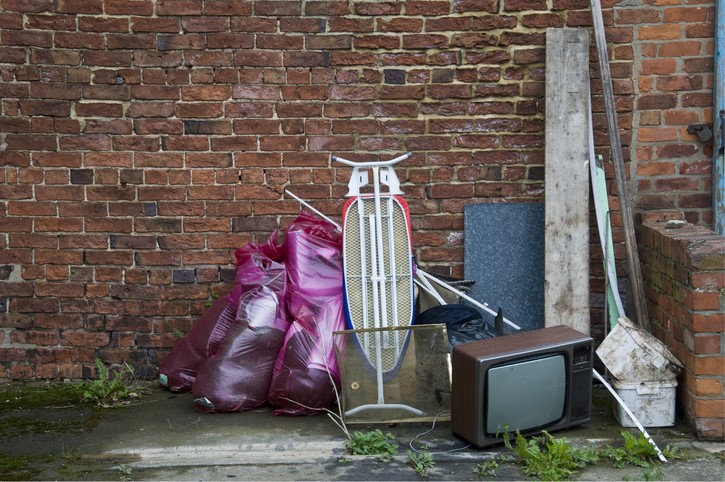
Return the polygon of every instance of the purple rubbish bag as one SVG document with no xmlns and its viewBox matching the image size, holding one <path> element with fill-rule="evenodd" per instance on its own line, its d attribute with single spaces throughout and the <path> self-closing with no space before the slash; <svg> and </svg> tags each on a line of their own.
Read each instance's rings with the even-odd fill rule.
<svg viewBox="0 0 725 482">
<path fill-rule="evenodd" d="M 171 351 L 159 364 L 159 380 L 162 385 L 174 392 L 190 392 L 199 369 L 208 358 L 215 353 L 220 342 L 226 335 L 234 319 L 237 309 L 236 305 L 228 296 L 216 300 L 192 326 L 188 333 L 178 342 L 174 346 Z"/>
<path fill-rule="evenodd" d="M 329 222 L 320 220 L 303 211 L 287 229 L 285 241 L 288 284 L 287 307 L 293 323 L 287 332 L 283 346 L 276 360 L 269 395 L 269 402 L 275 409 L 274 414 L 305 415 L 319 413 L 322 409 L 329 408 L 335 400 L 335 385 L 339 386 L 340 372 L 335 356 L 333 332 L 344 329 L 344 316 L 342 286 L 341 236 Z"/>
<path fill-rule="evenodd" d="M 201 368 L 193 386 L 196 409 L 203 412 L 227 412 L 251 410 L 266 403 L 275 360 L 280 350 L 290 323 L 284 302 L 287 292 L 286 270 L 281 258 L 282 252 L 273 241 L 277 238 L 275 232 L 267 244 L 262 246 L 251 244 L 237 251 L 237 288 L 233 295 L 239 294 L 238 307 L 234 321 L 215 354 L 208 359 Z"/>
</svg>

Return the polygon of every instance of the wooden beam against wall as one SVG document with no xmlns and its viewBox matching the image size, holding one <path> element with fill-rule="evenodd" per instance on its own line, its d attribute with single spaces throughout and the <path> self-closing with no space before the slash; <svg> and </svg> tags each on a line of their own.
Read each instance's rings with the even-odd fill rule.
<svg viewBox="0 0 725 482">
<path fill-rule="evenodd" d="M 637 323 L 644 329 L 649 331 L 649 322 L 637 244 L 630 200 L 627 185 L 628 180 L 625 172 L 623 155 L 615 104 L 605 35 L 600 0 L 590 0 L 601 80 L 607 120 L 607 128 L 610 141 L 611 156 L 614 166 L 618 196 L 625 238 L 629 277 L 632 288 Z"/>
<path fill-rule="evenodd" d="M 590 334 L 589 289 L 589 123 L 588 117 L 589 101 L 589 37 L 586 29 L 552 29 L 547 29 L 546 42 L 546 117 L 545 140 L 545 271 L 544 305 L 545 326 L 564 324 L 586 334 Z"/>
</svg>

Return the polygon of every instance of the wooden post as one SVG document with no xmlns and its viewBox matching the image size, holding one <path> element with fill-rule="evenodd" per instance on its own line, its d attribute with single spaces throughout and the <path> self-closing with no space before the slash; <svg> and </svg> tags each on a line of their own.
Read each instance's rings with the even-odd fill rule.
<svg viewBox="0 0 725 482">
<path fill-rule="evenodd" d="M 601 80 L 605 106 L 612 161 L 614 166 L 618 196 L 625 240 L 630 282 L 632 286 L 636 319 L 639 325 L 649 332 L 649 323 L 646 300 L 644 291 L 632 213 L 627 186 L 627 178 L 624 168 L 624 162 L 616 112 L 611 76 L 600 1 L 596 0 L 590 0 Z"/>
<path fill-rule="evenodd" d="M 589 292 L 589 122 L 588 118 L 589 100 L 589 37 L 586 29 L 552 29 L 547 29 L 546 42 L 546 112 L 545 147 L 545 271 L 544 305 L 545 326 L 564 324 L 588 335 L 590 331 Z"/>
</svg>

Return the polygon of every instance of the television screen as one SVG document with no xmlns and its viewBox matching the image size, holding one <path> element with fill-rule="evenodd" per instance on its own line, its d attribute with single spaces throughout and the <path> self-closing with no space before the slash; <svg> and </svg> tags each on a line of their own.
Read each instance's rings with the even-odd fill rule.
<svg viewBox="0 0 725 482">
<path fill-rule="evenodd" d="M 486 426 L 485 430 L 490 435 L 510 431 L 527 431 L 552 424 L 563 417 L 566 401 L 566 360 L 564 354 L 557 354 L 552 356 L 504 364 L 490 368 L 487 376 L 486 391 Z"/>
</svg>

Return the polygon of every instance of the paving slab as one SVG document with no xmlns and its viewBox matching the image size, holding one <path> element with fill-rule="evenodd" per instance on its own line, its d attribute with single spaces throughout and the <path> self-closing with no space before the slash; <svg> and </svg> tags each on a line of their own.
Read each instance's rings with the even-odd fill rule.
<svg viewBox="0 0 725 482">
<path fill-rule="evenodd" d="M 426 447 L 434 462 L 427 476 L 427 480 L 522 480 L 526 478 L 513 452 L 500 445 L 483 450 L 473 449 L 452 433 L 448 422 L 349 426 L 350 431 L 378 428 L 393 435 L 399 446 L 399 455 L 384 461 L 372 456 L 351 456 L 346 453 L 344 432 L 325 416 L 275 416 L 268 407 L 245 413 L 221 414 L 203 414 L 194 410 L 192 396 L 155 389 L 138 403 L 121 408 L 96 410 L 84 405 L 49 406 L 46 410 L 4 411 L 0 416 L 0 426 L 10 427 L 9 422 L 24 416 L 54 423 L 0 430 L 0 454 L 4 463 L 0 467 L 0 479 L 51 480 L 421 480 L 410 465 L 408 452 L 412 447 L 420 451 Z M 673 427 L 648 429 L 659 446 L 673 445 L 689 451 L 689 458 L 647 468 L 631 467 L 616 469 L 608 461 L 588 466 L 575 476 L 579 480 L 725 480 L 724 443 L 697 440 L 686 425 L 679 423 Z M 557 437 L 564 437 L 575 447 L 621 445 L 621 431 L 625 430 L 615 420 L 609 395 L 603 388 L 595 387 L 592 419 L 588 424 L 553 433 Z M 494 461 L 499 465 L 493 477 L 479 477 L 474 471 L 478 463 Z"/>
</svg>

